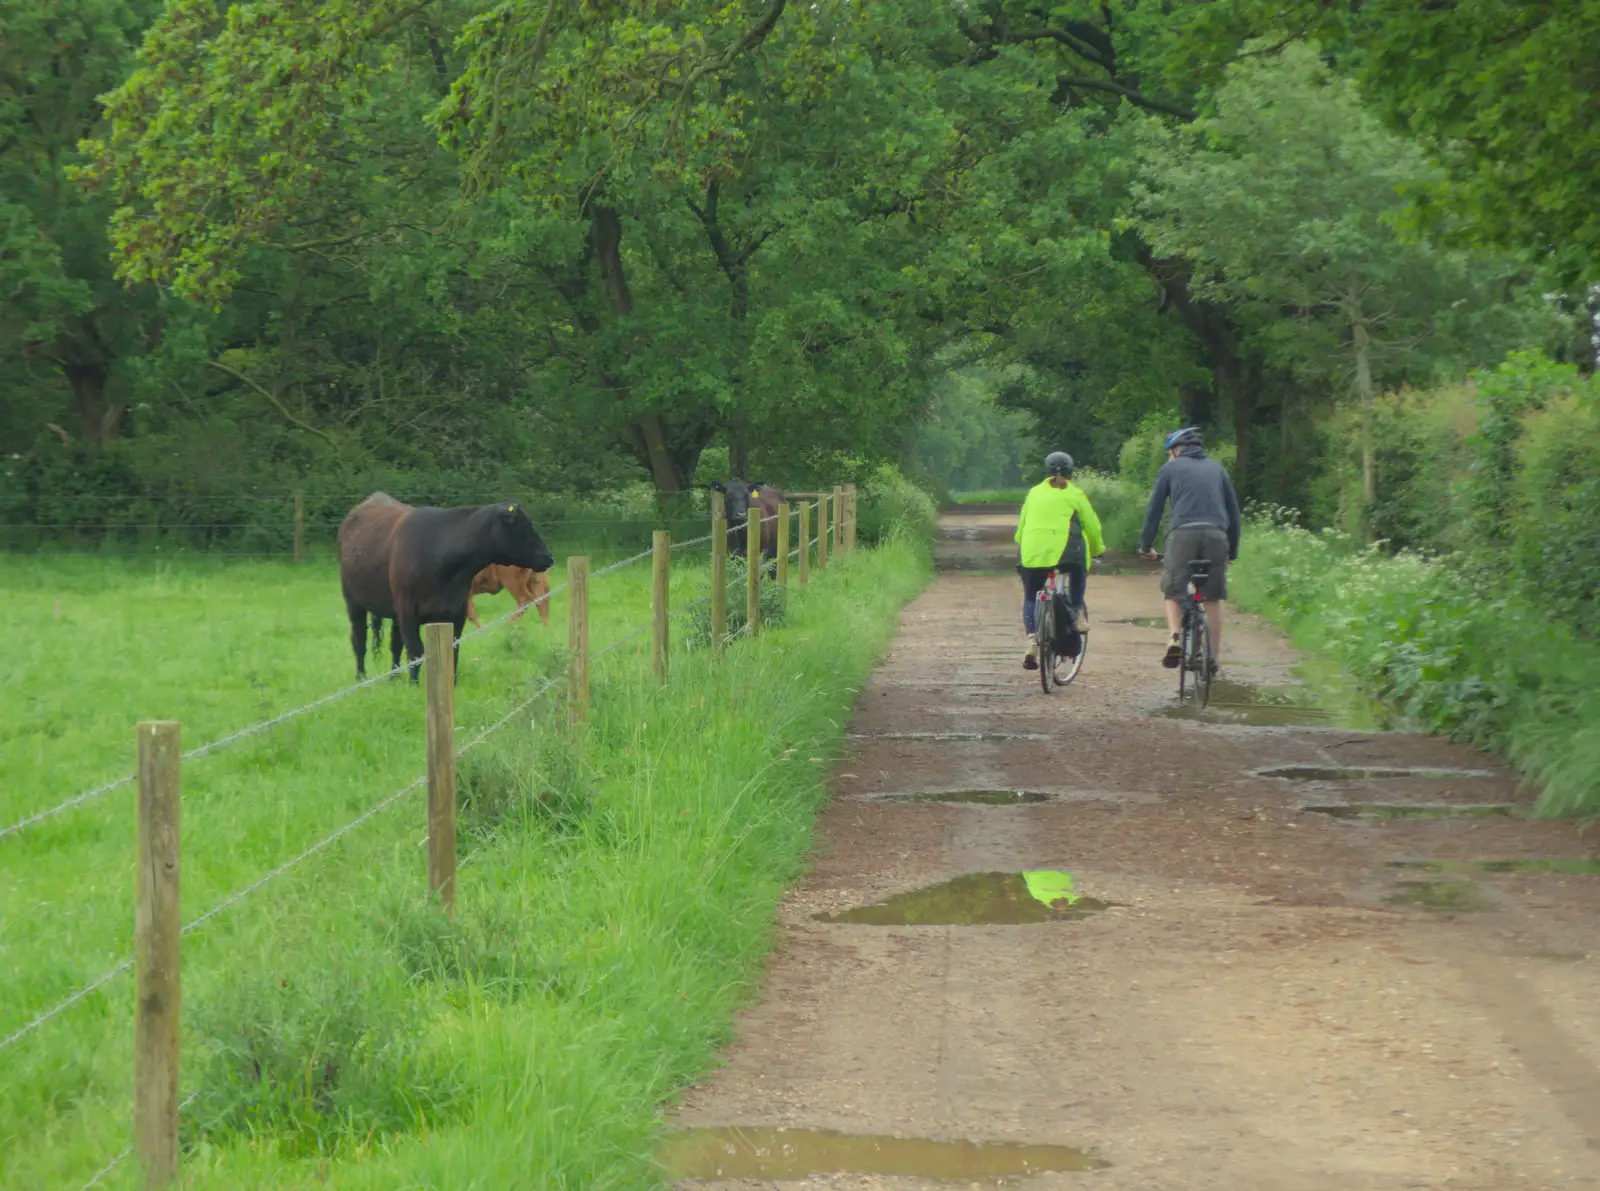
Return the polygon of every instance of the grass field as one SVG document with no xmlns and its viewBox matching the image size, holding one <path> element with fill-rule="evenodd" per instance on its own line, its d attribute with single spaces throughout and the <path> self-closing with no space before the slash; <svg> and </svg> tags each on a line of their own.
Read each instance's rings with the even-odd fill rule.
<svg viewBox="0 0 1600 1191">
<path fill-rule="evenodd" d="M 852 695 L 928 568 L 921 549 L 899 542 L 838 561 L 791 600 L 786 626 L 730 648 L 723 662 L 678 648 L 670 691 L 653 688 L 644 636 L 596 664 L 592 726 L 576 737 L 555 727 L 556 691 L 461 760 L 459 918 L 451 925 L 425 904 L 422 792 L 417 791 L 184 939 L 185 1187 L 491 1187 L 652 1185 L 651 1139 L 662 1100 L 709 1061 L 767 945 L 773 905 L 802 863 L 827 761 L 838 748 Z M 0 826 L 131 769 L 136 719 L 180 718 L 186 748 L 347 685 L 355 676 L 335 573 L 327 566 L 9 558 L 1 580 L 10 648 L 0 664 Z M 184 767 L 182 914 L 189 921 L 410 782 L 424 769 L 421 695 L 402 682 L 384 682 Z M 132 928 L 134 792 L 127 787 L 0 842 L 0 1039 L 130 953 Z M 130 1140 L 132 979 L 123 975 L 0 1053 L 0 1187 L 79 1187 Z M 567 607 L 558 593 L 549 630 L 533 614 L 462 645 L 458 741 L 501 716 L 560 666 Z M 594 580 L 592 641 L 596 650 L 646 621 L 649 574 L 644 564 Z M 702 567 L 675 566 L 675 604 L 705 592 Z M 479 601 L 485 622 L 510 608 L 505 596 Z M 127 1162 L 99 1185 L 136 1186 Z"/>
</svg>

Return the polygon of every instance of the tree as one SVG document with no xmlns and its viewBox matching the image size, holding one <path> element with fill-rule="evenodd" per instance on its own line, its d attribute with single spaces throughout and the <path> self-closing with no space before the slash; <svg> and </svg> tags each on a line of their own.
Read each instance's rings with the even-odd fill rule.
<svg viewBox="0 0 1600 1191">
<path fill-rule="evenodd" d="M 1362 13 L 1353 30 L 1363 52 L 1362 87 L 1391 122 L 1415 135 L 1448 166 L 1448 178 L 1434 178 L 1414 192 L 1430 229 L 1448 231 L 1456 242 L 1526 252 L 1575 289 L 1600 277 L 1600 122 L 1600 72 L 1594 67 L 1600 38 L 1600 0 L 1381 0 Z"/>
<path fill-rule="evenodd" d="M 64 380 L 72 396 L 72 432 L 94 444 L 117 436 L 134 387 L 126 363 L 159 342 L 164 320 L 154 293 L 128 294 L 114 284 L 107 255 L 106 202 L 83 195 L 68 180 L 68 169 L 78 159 L 77 142 L 100 124 L 99 95 L 122 79 L 151 5 L 134 0 L 75 0 L 55 5 L 8 5 L 0 15 L 0 291 L 5 299 L 0 319 L 0 344 L 9 377 L 39 378 L 41 366 Z"/>
<path fill-rule="evenodd" d="M 1135 188 L 1137 227 L 1158 253 L 1184 257 L 1193 267 L 1192 289 L 1234 305 L 1266 360 L 1304 379 L 1353 387 L 1362 412 L 1362 504 L 1369 508 L 1378 495 L 1371 408 L 1378 385 L 1425 377 L 1441 352 L 1460 365 L 1477 361 L 1490 344 L 1452 339 L 1466 307 L 1498 309 L 1518 332 L 1529 325 L 1503 298 L 1515 281 L 1514 268 L 1494 259 L 1471 259 L 1399 236 L 1394 227 L 1405 190 L 1430 184 L 1442 175 L 1415 144 L 1387 130 L 1360 104 L 1352 84 L 1333 75 L 1310 46 L 1296 44 L 1277 57 L 1243 61 L 1232 68 L 1205 116 L 1177 129 L 1143 121 L 1145 180 Z"/>
</svg>

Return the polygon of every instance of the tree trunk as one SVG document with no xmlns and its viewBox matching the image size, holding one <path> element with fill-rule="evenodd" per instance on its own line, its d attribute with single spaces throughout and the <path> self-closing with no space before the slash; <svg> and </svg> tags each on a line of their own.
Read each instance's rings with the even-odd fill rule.
<svg viewBox="0 0 1600 1191">
<path fill-rule="evenodd" d="M 750 453 L 748 439 L 739 431 L 730 432 L 729 461 L 730 478 L 749 479 L 750 463 Z"/>
<path fill-rule="evenodd" d="M 614 315 L 623 320 L 632 314 L 632 301 L 620 252 L 621 234 L 620 218 L 615 208 L 597 202 L 590 205 L 591 239 L 608 303 Z M 669 451 L 667 430 L 661 415 L 653 410 L 635 415 L 632 421 L 633 432 L 650 469 L 654 486 L 659 494 L 674 494 L 684 490 L 683 476 Z M 631 387 L 622 381 L 616 385 L 626 398 L 631 395 Z"/>
<path fill-rule="evenodd" d="M 635 419 L 635 430 L 642 444 L 649 463 L 654 485 L 658 493 L 664 495 L 681 492 L 684 488 L 683 478 L 668 448 L 664 425 L 659 415 L 653 412 L 645 412 Z"/>
<path fill-rule="evenodd" d="M 103 444 L 116 438 L 122 411 L 121 404 L 108 400 L 106 390 L 109 370 L 102 362 L 64 363 L 60 366 L 74 393 L 82 440 L 89 443 Z"/>
<path fill-rule="evenodd" d="M 1360 416 L 1360 430 L 1362 461 L 1362 531 L 1364 540 L 1371 541 L 1371 516 L 1377 500 L 1377 482 L 1374 437 L 1375 396 L 1371 370 L 1371 342 L 1369 325 L 1364 315 L 1358 287 L 1353 282 L 1347 301 L 1354 350 L 1356 386 L 1361 405 Z"/>
<path fill-rule="evenodd" d="M 1202 346 L 1213 377 L 1212 420 L 1222 424 L 1231 423 L 1237 451 L 1233 477 L 1241 497 L 1257 495 L 1258 482 L 1253 455 L 1253 420 L 1257 403 L 1254 389 L 1261 373 L 1256 360 L 1246 355 L 1240 344 L 1240 333 L 1220 304 L 1195 299 L 1188 289 L 1188 265 L 1181 260 L 1158 259 L 1142 242 L 1135 247 L 1136 257 L 1162 288 L 1168 302 Z"/>
<path fill-rule="evenodd" d="M 1196 426 L 1209 427 L 1213 419 L 1213 394 L 1199 385 L 1185 383 L 1179 385 L 1179 422 L 1181 426 Z"/>
</svg>

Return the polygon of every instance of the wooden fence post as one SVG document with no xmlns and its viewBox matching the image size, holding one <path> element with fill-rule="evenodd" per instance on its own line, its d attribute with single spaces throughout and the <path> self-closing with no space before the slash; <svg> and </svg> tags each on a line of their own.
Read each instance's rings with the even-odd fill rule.
<svg viewBox="0 0 1600 1191">
<path fill-rule="evenodd" d="M 727 523 L 722 515 L 723 509 L 720 499 L 714 493 L 712 528 L 711 583 L 711 626 L 712 648 L 718 655 L 724 650 L 726 631 L 726 572 L 727 550 Z"/>
<path fill-rule="evenodd" d="M 303 563 L 304 534 L 304 506 L 302 489 L 297 487 L 294 491 L 294 563 L 299 564 Z"/>
<path fill-rule="evenodd" d="M 762 512 L 759 504 L 753 504 L 747 512 L 746 556 L 747 586 L 747 630 L 750 637 L 758 637 L 760 629 L 760 582 L 764 564 L 761 547 Z"/>
<path fill-rule="evenodd" d="M 824 492 L 818 497 L 817 552 L 816 566 L 819 571 L 825 570 L 828 564 L 830 531 L 829 526 L 829 495 Z"/>
<path fill-rule="evenodd" d="M 777 506 L 777 543 L 776 547 L 777 557 L 776 580 L 780 587 L 786 587 L 788 583 L 788 564 L 790 549 L 790 505 L 786 502 L 780 501 Z"/>
<path fill-rule="evenodd" d="M 799 571 L 798 578 L 800 585 L 805 586 L 809 582 L 810 526 L 810 502 L 802 501 L 799 506 Z"/>
<path fill-rule="evenodd" d="M 842 486 L 835 486 L 833 490 L 833 504 L 834 514 L 832 522 L 833 539 L 831 545 L 832 553 L 836 556 L 842 552 L 843 542 L 844 500 L 844 490 Z"/>
<path fill-rule="evenodd" d="M 167 1187 L 178 1175 L 178 1119 L 180 990 L 180 723 L 170 721 L 144 721 L 136 726 L 138 784 L 135 949 L 136 988 L 134 1140 L 146 1188 Z"/>
<path fill-rule="evenodd" d="M 589 703 L 589 636 L 588 593 L 589 561 L 586 556 L 573 556 L 568 559 L 570 681 L 569 686 L 568 725 L 574 727 L 586 722 Z"/>
<path fill-rule="evenodd" d="M 652 665 L 654 677 L 659 684 L 666 685 L 668 678 L 670 571 L 670 530 L 657 530 L 653 532 L 652 587 Z"/>
<path fill-rule="evenodd" d="M 845 485 L 845 499 L 848 512 L 845 524 L 845 549 L 852 552 L 856 549 L 857 513 L 857 486 L 853 483 Z"/>
<path fill-rule="evenodd" d="M 437 895 L 447 915 L 454 915 L 456 900 L 456 784 L 454 730 L 454 626 L 449 623 L 424 624 L 424 673 L 426 708 L 428 859 L 428 882 L 430 895 Z"/>
</svg>

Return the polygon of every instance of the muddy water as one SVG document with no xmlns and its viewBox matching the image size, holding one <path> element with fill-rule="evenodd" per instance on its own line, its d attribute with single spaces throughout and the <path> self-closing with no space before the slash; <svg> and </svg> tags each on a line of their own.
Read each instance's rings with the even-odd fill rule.
<svg viewBox="0 0 1600 1191">
<path fill-rule="evenodd" d="M 1018 873 L 987 872 L 966 874 L 945 882 L 895 895 L 878 904 L 813 915 L 814 920 L 831 923 L 884 926 L 901 925 L 1015 925 L 1077 920 L 1106 909 L 1111 903 L 1075 894 L 1046 904 L 1030 893 L 1025 877 Z"/>
<path fill-rule="evenodd" d="M 1305 782 L 1343 782 L 1391 779 L 1437 779 L 1441 780 L 1495 776 L 1492 771 L 1467 769 L 1307 766 L 1290 765 L 1256 770 L 1258 776 Z"/>
<path fill-rule="evenodd" d="M 669 1137 L 661 1149 L 661 1162 L 678 1178 L 790 1180 L 829 1174 L 902 1176 L 977 1186 L 1003 1186 L 1018 1178 L 1051 1172 L 1096 1170 L 1110 1165 L 1082 1150 L 1064 1146 L 929 1140 L 838 1133 L 831 1130 L 729 1127 L 684 1130 Z"/>
<path fill-rule="evenodd" d="M 1558 857 L 1552 858 L 1446 860 L 1392 860 L 1387 863 L 1392 867 L 1443 873 L 1475 872 L 1486 873 L 1538 873 L 1568 875 L 1600 875 L 1600 857 Z"/>
<path fill-rule="evenodd" d="M 1377 821 L 1460 818 L 1473 819 L 1503 817 L 1524 817 L 1524 808 L 1511 804 L 1400 804 L 1365 803 L 1359 804 L 1308 805 L 1301 808 L 1304 812 L 1328 815 L 1337 819 Z"/>
<path fill-rule="evenodd" d="M 1163 716 L 1223 724 L 1277 727 L 1306 725 L 1369 728 L 1379 726 L 1355 708 L 1324 706 L 1310 688 L 1300 684 L 1270 685 L 1244 683 L 1219 677 L 1214 680 L 1206 709 L 1198 710 L 1188 704 L 1170 706 L 1159 712 Z"/>
<path fill-rule="evenodd" d="M 1027 790 L 961 790 L 957 791 L 939 791 L 892 795 L 885 796 L 885 801 L 914 802 L 928 802 L 1000 806 L 1034 804 L 1051 801 L 1052 795 L 1043 791 Z"/>
</svg>

